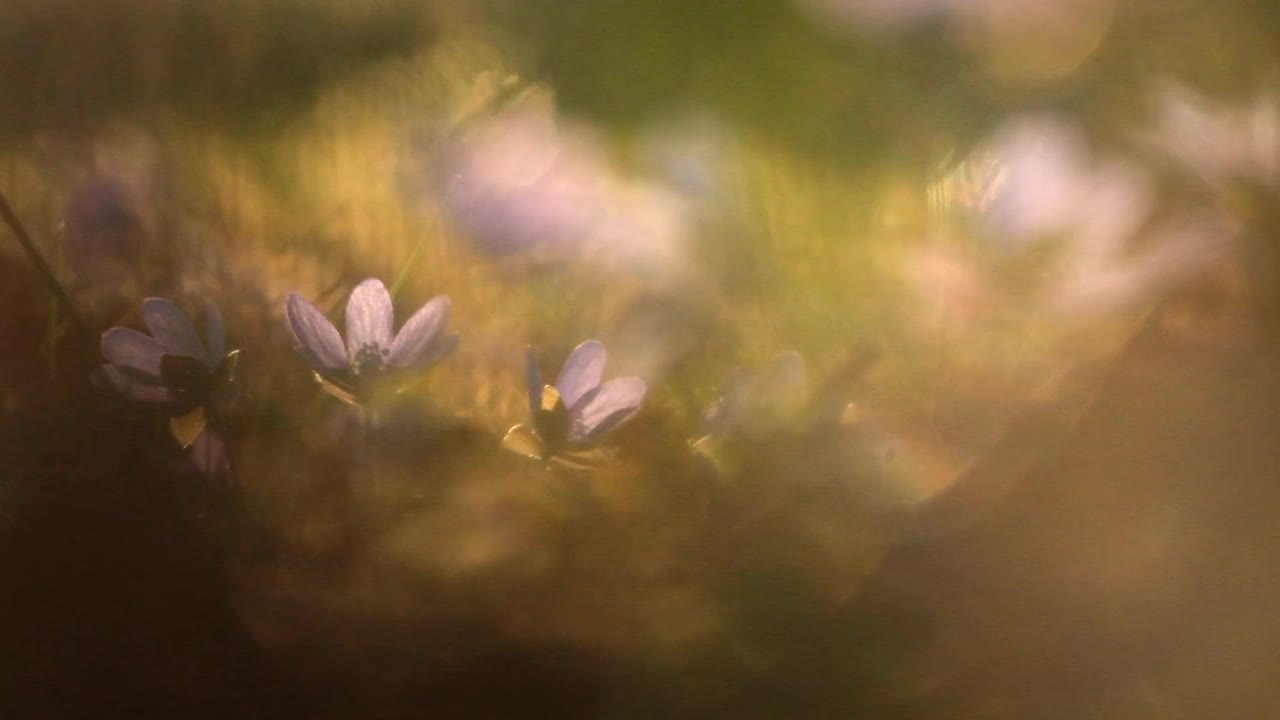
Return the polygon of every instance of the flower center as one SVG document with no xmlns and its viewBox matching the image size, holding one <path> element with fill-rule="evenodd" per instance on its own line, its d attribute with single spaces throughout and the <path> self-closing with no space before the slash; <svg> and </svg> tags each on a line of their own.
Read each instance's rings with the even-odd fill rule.
<svg viewBox="0 0 1280 720">
<path fill-rule="evenodd" d="M 381 373 L 385 367 L 386 361 L 389 355 L 389 350 L 381 347 L 374 343 L 365 343 L 351 356 L 351 365 L 352 373 L 357 376 Z"/>
</svg>

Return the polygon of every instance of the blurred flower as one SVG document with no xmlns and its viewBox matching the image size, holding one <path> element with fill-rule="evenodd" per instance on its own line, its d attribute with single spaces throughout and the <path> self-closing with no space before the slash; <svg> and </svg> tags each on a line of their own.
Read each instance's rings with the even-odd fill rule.
<svg viewBox="0 0 1280 720">
<path fill-rule="evenodd" d="M 100 316 L 114 316 L 130 303 L 142 281 L 143 257 L 146 247 L 146 231 L 129 189 L 124 183 L 109 177 L 94 177 L 79 184 L 72 192 L 66 207 L 62 228 L 63 254 L 72 276 L 71 290 L 77 294 L 81 305 Z"/>
<path fill-rule="evenodd" d="M 95 177 L 81 183 L 73 190 L 67 205 L 63 228 L 64 247 L 69 265 L 78 278 L 96 277 L 111 281 L 129 275 L 142 253 L 145 234 L 140 217 L 134 206 L 128 189 L 124 184 L 111 178 Z"/>
<path fill-rule="evenodd" d="M 803 358 L 797 351 L 788 351 L 778 355 L 764 374 L 738 366 L 730 370 L 719 387 L 717 397 L 703 412 L 703 432 L 707 437 L 720 438 L 733 434 L 756 438 L 770 434 L 800 419 L 808 405 L 810 397 L 807 367 Z"/>
<path fill-rule="evenodd" d="M 810 480 L 824 476 L 839 486 L 857 493 L 859 510 L 890 511 L 900 506 L 906 489 L 918 480 L 919 467 L 914 449 L 899 436 L 886 430 L 871 404 L 852 403 L 849 396 L 875 356 L 858 353 L 827 377 L 811 381 L 804 357 L 794 350 L 780 353 L 763 372 L 735 366 L 726 376 L 714 400 L 703 412 L 703 436 L 691 445 L 694 453 L 720 475 L 764 472 L 780 479 L 807 476 Z M 787 488 L 787 482 L 777 482 L 777 489 Z"/>
<path fill-rule="evenodd" d="M 690 111 L 667 119 L 649 128 L 643 137 L 642 148 L 648 165 L 656 176 L 662 178 L 683 198 L 703 199 L 714 198 L 723 194 L 728 163 L 733 160 L 732 139 L 729 128 L 710 114 Z"/>
<path fill-rule="evenodd" d="M 701 437 L 692 444 L 692 450 L 720 473 L 736 467 L 735 451 L 764 440 L 776 440 L 779 434 L 789 430 L 797 434 L 806 429 L 811 409 L 811 397 L 806 363 L 798 352 L 786 351 L 777 356 L 766 371 L 760 372 L 737 366 L 728 372 L 718 388 L 716 397 L 703 411 Z"/>
<path fill-rule="evenodd" d="M 1046 296 L 1048 310 L 1060 315 L 1088 317 L 1135 307 L 1161 289 L 1209 264 L 1228 246 L 1235 231 L 1231 226 L 1210 214 L 1199 217 L 1179 219 L 1165 223 L 1151 232 L 1150 246 L 1145 252 L 1132 257 L 1119 248 L 1112 254 L 1078 251 L 1065 257 L 1057 277 Z"/>
<path fill-rule="evenodd" d="M 1263 184 L 1273 184 L 1277 181 L 1280 162 L 1280 109 L 1273 93 L 1261 94 L 1248 104 L 1236 107 L 1218 104 L 1182 85 L 1168 82 L 1157 91 L 1157 117 L 1155 127 L 1147 136 L 1148 141 L 1209 183 L 1220 184 L 1234 180 L 1247 180 Z"/>
<path fill-rule="evenodd" d="M 469 128 L 442 149 L 433 167 L 444 213 L 472 246 L 483 253 L 500 256 L 535 249 L 551 257 L 587 257 L 600 261 L 618 261 L 618 267 L 626 271 L 680 272 L 685 264 L 680 261 L 687 222 L 684 205 L 675 194 L 659 185 L 625 177 L 614 169 L 585 131 L 559 127 L 553 115 L 529 110 L 511 110 Z"/>
<path fill-rule="evenodd" d="M 532 426 L 518 425 L 511 428 L 503 442 L 504 446 L 517 452 L 543 460 L 567 454 L 569 458 L 600 443 L 606 434 L 632 417 L 639 409 L 647 390 L 645 382 L 637 377 L 625 377 L 601 382 L 607 355 L 605 346 L 597 340 L 587 340 L 577 346 L 566 360 L 554 385 L 543 385 L 539 368 L 531 351 L 526 360 L 526 379 Z"/>
<path fill-rule="evenodd" d="M 101 351 L 107 362 L 94 371 L 93 380 L 96 385 L 127 401 L 162 410 L 171 417 L 170 429 L 183 448 L 192 448 L 192 457 L 201 470 L 213 475 L 225 467 L 225 456 L 217 429 L 220 414 L 216 401 L 218 394 L 233 378 L 239 351 L 226 352 L 221 315 L 213 304 L 206 305 L 205 336 L 203 342 L 188 315 L 166 298 L 148 298 L 142 305 L 142 319 L 151 335 L 128 328 L 112 327 L 102 334 Z"/>
<path fill-rule="evenodd" d="M 1083 316 L 1129 309 L 1205 261 L 1221 245 L 1222 235 L 1210 221 L 1188 221 L 1154 226 L 1155 192 L 1150 175 L 1139 166 L 1119 159 L 1094 159 L 1079 129 L 1058 117 L 1037 115 L 1014 119 L 999 130 L 985 154 L 994 160 L 1000 176 L 979 207 L 993 239 L 1018 252 L 1050 239 L 1060 243 L 1046 284 L 1042 288 L 1043 307 L 1056 314 Z M 1141 252 L 1134 252 L 1137 238 L 1143 239 Z"/>
<path fill-rule="evenodd" d="M 1079 130 L 1058 117 L 1046 115 L 1031 115 L 1012 120 L 1000 127 L 985 151 L 994 159 L 997 175 L 994 193 L 985 198 L 984 218 L 998 237 L 1017 246 L 1069 229 L 1078 216 L 1079 205 L 1091 187 L 1087 146 Z"/>
<path fill-rule="evenodd" d="M 928 24 L 944 25 L 955 39 L 979 55 L 993 74 L 1008 79 L 1039 79 L 1061 77 L 1079 68 L 1099 47 L 1114 19 L 1117 0 L 796 0 L 797 6 L 827 28 L 860 31 L 890 32 L 913 29 Z"/>
<path fill-rule="evenodd" d="M 909 318 L 911 325 L 931 336 L 952 336 L 973 330 L 990 317 L 996 303 L 996 297 L 984 272 L 972 259 L 933 243 L 916 248 L 912 248 L 903 253 L 898 266 L 898 272 L 911 298 L 916 300 Z"/>
<path fill-rule="evenodd" d="M 393 372 L 425 369 L 450 354 L 457 346 L 457 335 L 441 336 L 449 315 L 450 299 L 442 294 L 427 302 L 393 335 L 394 312 L 389 292 L 380 280 L 371 278 L 363 281 L 353 290 L 347 303 L 345 317 L 347 336 L 345 346 L 337 330 L 318 308 L 296 293 L 289 293 L 286 303 L 286 313 L 298 350 L 313 367 L 317 379 L 328 392 L 349 403 L 358 403 L 369 399 L 377 381 Z"/>
<path fill-rule="evenodd" d="M 445 187 L 443 201 L 450 218 L 481 252 L 501 254 L 522 250 L 537 245 L 581 242 L 592 234 L 607 205 L 604 164 L 592 145 L 566 137 L 555 125 L 552 117 L 533 113 L 511 113 L 494 118 L 470 130 L 442 151 L 440 174 Z"/>
</svg>

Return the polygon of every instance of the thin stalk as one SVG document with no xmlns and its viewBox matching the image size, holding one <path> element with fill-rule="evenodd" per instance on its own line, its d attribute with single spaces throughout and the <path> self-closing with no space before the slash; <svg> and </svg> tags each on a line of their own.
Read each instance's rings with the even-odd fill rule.
<svg viewBox="0 0 1280 720">
<path fill-rule="evenodd" d="M 91 333 L 72 301 L 39 251 L 2 192 L 0 192 L 0 217 L 5 221 L 50 291 L 58 302 L 64 307 L 67 316 L 76 329 L 87 337 L 91 337 Z"/>
<path fill-rule="evenodd" d="M 395 298 L 407 280 L 411 269 L 418 259 L 424 249 L 429 233 L 424 231 L 420 236 L 411 253 L 400 269 L 389 290 L 390 297 Z"/>
</svg>

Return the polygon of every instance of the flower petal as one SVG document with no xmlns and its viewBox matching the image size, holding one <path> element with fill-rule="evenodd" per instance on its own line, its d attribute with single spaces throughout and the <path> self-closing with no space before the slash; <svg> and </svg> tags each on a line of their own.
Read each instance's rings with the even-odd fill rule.
<svg viewBox="0 0 1280 720">
<path fill-rule="evenodd" d="M 338 331 L 316 307 L 296 293 L 290 293 L 287 298 L 286 309 L 289 324 L 297 344 L 297 349 L 315 369 L 323 371 L 334 371 L 344 369 L 347 365 L 347 356 Z"/>
<path fill-rule="evenodd" d="M 160 365 L 161 357 L 166 353 L 166 349 L 157 339 L 132 329 L 114 326 L 103 333 L 100 343 L 102 355 L 108 362 L 133 369 L 152 376 L 159 382 Z"/>
<path fill-rule="evenodd" d="M 444 337 L 438 337 L 430 347 L 419 359 L 417 364 L 423 367 L 434 364 L 444 359 L 453 353 L 457 348 L 459 341 L 459 335 L 455 333 Z"/>
<path fill-rule="evenodd" d="M 211 479 L 220 479 L 226 476 L 230 466 L 225 443 L 220 435 L 213 428 L 206 426 L 204 430 L 196 437 L 189 449 L 191 462 L 200 473 Z"/>
<path fill-rule="evenodd" d="M 153 337 L 166 348 L 166 354 L 177 355 L 204 360 L 206 356 L 205 348 L 190 318 L 171 301 L 161 298 L 147 298 L 142 304 L 142 319 Z"/>
<path fill-rule="evenodd" d="M 607 357 L 605 346 L 597 340 L 587 340 L 577 346 L 565 362 L 555 385 L 564 404 L 571 409 L 575 407 L 581 398 L 599 385 Z"/>
<path fill-rule="evenodd" d="M 225 341 L 225 333 L 223 319 L 220 312 L 215 304 L 208 301 L 205 306 L 205 312 L 204 323 L 206 348 L 208 352 L 207 361 L 211 368 L 217 366 L 222 360 L 226 354 Z"/>
<path fill-rule="evenodd" d="M 96 369 L 91 376 L 94 385 L 124 400 L 146 405 L 165 406 L 173 404 L 175 399 L 170 391 L 156 379 L 154 381 L 131 368 L 107 364 Z"/>
<path fill-rule="evenodd" d="M 363 281 L 352 291 L 346 309 L 347 352 L 353 357 L 361 348 L 371 344 L 379 348 L 390 350 L 393 337 L 393 308 L 389 292 L 379 279 L 370 278 Z"/>
<path fill-rule="evenodd" d="M 409 367 L 425 359 L 447 322 L 451 304 L 448 296 L 440 295 L 429 301 L 407 321 L 396 335 L 390 346 L 390 354 L 387 361 L 389 366 L 399 368 Z"/>
<path fill-rule="evenodd" d="M 645 382 L 637 377 L 625 377 L 611 380 L 599 386 L 583 399 L 581 408 L 572 412 L 573 424 L 570 433 L 570 442 L 576 445 L 590 444 L 632 416 L 639 409 L 647 390 Z"/>
</svg>

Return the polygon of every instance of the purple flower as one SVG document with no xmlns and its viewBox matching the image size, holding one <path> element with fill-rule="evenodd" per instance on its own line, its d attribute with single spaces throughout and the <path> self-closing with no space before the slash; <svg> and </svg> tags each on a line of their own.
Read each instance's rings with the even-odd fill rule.
<svg viewBox="0 0 1280 720">
<path fill-rule="evenodd" d="M 101 338 L 101 351 L 107 363 L 99 367 L 93 377 L 95 384 L 130 402 L 170 410 L 178 414 L 189 411 L 204 401 L 217 384 L 219 372 L 228 372 L 239 351 L 226 354 L 222 319 L 216 307 L 208 304 L 205 317 L 205 339 L 201 339 L 188 315 L 166 298 L 147 298 L 142 305 L 142 319 L 150 335 L 129 328 L 113 327 L 104 332 Z"/>
<path fill-rule="evenodd" d="M 439 192 L 440 210 L 470 247 L 492 257 L 522 254 L 525 258 L 551 262 L 582 260 L 630 273 L 644 272 L 660 278 L 681 276 L 689 265 L 683 249 L 690 229 L 688 203 L 668 187 L 620 171 L 588 130 L 560 121 L 550 112 L 512 110 L 477 123 L 453 138 L 440 149 L 430 169 Z"/>
<path fill-rule="evenodd" d="M 604 220 L 610 200 L 607 184 L 612 180 L 608 167 L 594 146 L 581 137 L 558 128 L 552 117 L 526 112 L 506 113 L 476 127 L 443 148 L 436 171 L 443 190 L 444 208 L 453 223 L 480 251 L 497 256 L 543 245 L 567 248 L 591 238 Z"/>
<path fill-rule="evenodd" d="M 132 196 L 127 186 L 121 182 L 107 177 L 96 177 L 82 183 L 72 192 L 66 209 L 63 230 L 64 254 L 78 286 L 93 287 L 100 290 L 118 292 L 130 282 L 137 280 L 146 242 L 146 232 L 140 215 L 135 208 Z"/>
<path fill-rule="evenodd" d="M 208 303 L 205 315 L 205 336 L 202 340 L 189 316 L 168 299 L 147 298 L 142 305 L 142 319 L 150 335 L 125 327 L 111 327 L 101 337 L 101 352 L 107 361 L 94 372 L 93 381 L 99 387 L 124 400 L 163 411 L 171 417 L 170 426 L 172 434 L 184 448 L 191 448 L 193 461 L 205 474 L 216 475 L 226 470 L 225 450 L 216 429 L 220 413 L 216 405 L 217 393 L 232 380 L 239 351 L 226 352 L 222 318 L 216 307 Z"/>
<path fill-rule="evenodd" d="M 645 382 L 637 377 L 625 377 L 601 382 L 607 355 L 605 346 L 597 340 L 587 340 L 576 347 L 565 362 L 554 385 L 543 385 L 540 370 L 531 353 L 527 356 L 526 369 L 527 388 L 532 427 L 517 425 L 509 431 L 503 444 L 509 448 L 540 459 L 547 459 L 565 452 L 571 453 L 589 449 L 598 444 L 606 434 L 632 417 L 639 409 L 647 390 Z"/>
<path fill-rule="evenodd" d="M 345 312 L 347 336 L 345 344 L 334 325 L 311 303 L 296 293 L 287 296 L 286 311 L 297 349 L 311 365 L 324 388 L 349 403 L 367 399 L 374 381 L 393 372 L 423 369 L 446 357 L 457 345 L 457 335 L 442 336 L 450 311 L 450 299 L 444 295 L 437 296 L 425 304 L 406 321 L 398 333 L 393 333 L 394 312 L 389 292 L 380 280 L 369 278 L 360 283 L 351 293 Z"/>
</svg>

